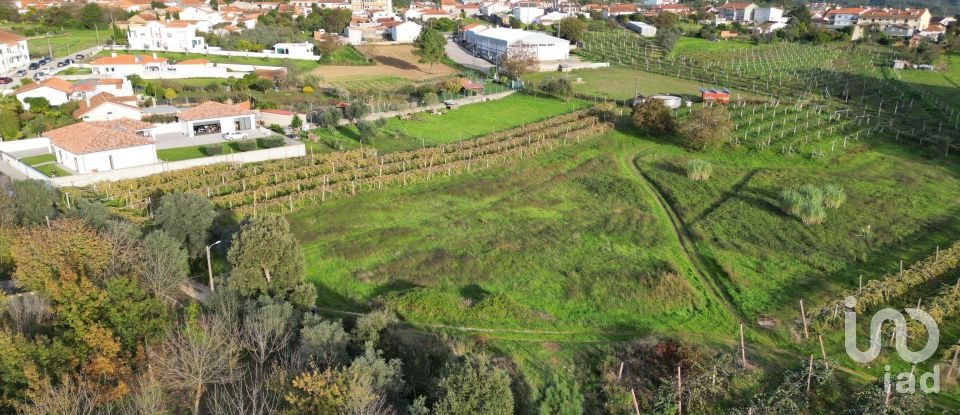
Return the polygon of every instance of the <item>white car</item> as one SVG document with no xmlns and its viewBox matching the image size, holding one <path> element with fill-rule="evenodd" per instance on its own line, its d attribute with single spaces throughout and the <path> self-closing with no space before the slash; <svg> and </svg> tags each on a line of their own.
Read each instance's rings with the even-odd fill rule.
<svg viewBox="0 0 960 415">
<path fill-rule="evenodd" d="M 233 140 L 246 139 L 247 137 L 248 136 L 244 133 L 236 132 L 228 132 L 223 134 L 223 138 L 228 141 Z"/>
</svg>

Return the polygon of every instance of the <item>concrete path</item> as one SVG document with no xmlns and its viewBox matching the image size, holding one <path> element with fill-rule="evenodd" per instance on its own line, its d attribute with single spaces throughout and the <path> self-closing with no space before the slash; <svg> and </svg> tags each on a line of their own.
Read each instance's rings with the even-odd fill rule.
<svg viewBox="0 0 960 415">
<path fill-rule="evenodd" d="M 485 73 L 489 73 L 490 68 L 494 67 L 495 65 L 481 58 L 473 56 L 471 52 L 452 40 L 448 40 L 445 49 L 447 56 L 452 60 L 471 69 L 477 70 Z"/>
</svg>

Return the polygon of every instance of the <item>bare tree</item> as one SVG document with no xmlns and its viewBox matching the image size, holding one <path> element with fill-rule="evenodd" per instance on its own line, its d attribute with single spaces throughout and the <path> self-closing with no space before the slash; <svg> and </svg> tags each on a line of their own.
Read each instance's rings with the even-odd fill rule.
<svg viewBox="0 0 960 415">
<path fill-rule="evenodd" d="M 49 302 L 43 297 L 35 293 L 23 293 L 23 294 L 7 297 L 6 303 L 4 309 L 11 325 L 19 332 L 28 335 L 35 333 L 52 317 L 49 308 Z"/>
<path fill-rule="evenodd" d="M 64 376 L 59 385 L 54 385 L 49 379 L 45 378 L 29 393 L 32 404 L 18 407 L 18 413 L 24 415 L 93 415 L 101 413 L 103 408 L 98 407 L 96 394 L 86 386 L 85 382 L 80 381 Z"/>
<path fill-rule="evenodd" d="M 131 275 L 137 268 L 142 247 L 140 241 L 142 235 L 140 229 L 134 224 L 128 221 L 120 220 L 111 220 L 106 225 L 102 232 L 104 238 L 108 240 L 112 246 L 112 250 L 110 259 L 105 268 L 104 275 L 108 278 L 120 275 Z"/>
<path fill-rule="evenodd" d="M 235 369 L 238 365 L 238 347 L 229 333 L 227 327 L 219 318 L 212 316 L 201 316 L 194 321 L 188 322 L 168 335 L 157 350 L 152 355 L 159 376 L 170 388 L 192 392 L 192 414 L 197 415 L 205 387 L 209 385 L 224 384 L 235 380 L 237 376 Z"/>
<path fill-rule="evenodd" d="M 139 378 L 137 388 L 133 390 L 131 394 L 126 397 L 117 404 L 117 413 L 120 415 L 165 415 L 171 413 L 167 409 L 166 400 L 162 386 L 158 379 L 151 374 L 153 373 L 147 373 Z"/>
<path fill-rule="evenodd" d="M 180 285 L 187 279 L 189 270 L 189 256 L 178 241 L 170 237 L 163 230 L 158 230 L 151 233 L 144 239 L 139 279 L 140 286 L 146 291 L 161 299 L 172 299 L 178 290 Z"/>
<path fill-rule="evenodd" d="M 281 301 L 277 303 L 269 302 L 249 311 L 245 317 L 240 331 L 240 344 L 249 354 L 258 369 L 263 369 L 272 355 L 281 351 L 287 347 L 292 334 L 291 330 L 293 313 L 293 307 L 290 303 Z"/>
<path fill-rule="evenodd" d="M 206 406 L 212 415 L 268 415 L 278 413 L 282 400 L 282 393 L 270 387 L 271 385 L 280 384 L 285 384 L 288 371 L 280 365 L 274 365 L 270 371 L 265 377 L 253 370 L 247 370 L 234 382 L 214 387 L 207 398 Z"/>
<path fill-rule="evenodd" d="M 522 42 L 518 42 L 508 47 L 506 51 L 500 58 L 499 65 L 502 71 L 514 79 L 520 79 L 524 74 L 536 71 L 539 67 L 540 63 L 537 54 L 537 50 L 535 46 L 526 44 Z"/>
</svg>

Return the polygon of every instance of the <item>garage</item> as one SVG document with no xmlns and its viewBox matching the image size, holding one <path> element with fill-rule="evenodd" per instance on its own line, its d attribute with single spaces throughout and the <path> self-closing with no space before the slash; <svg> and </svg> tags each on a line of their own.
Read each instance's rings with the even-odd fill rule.
<svg viewBox="0 0 960 415">
<path fill-rule="evenodd" d="M 217 134 L 221 132 L 221 123 L 218 121 L 209 121 L 207 122 L 199 122 L 193 124 L 193 131 L 194 135 Z"/>
</svg>

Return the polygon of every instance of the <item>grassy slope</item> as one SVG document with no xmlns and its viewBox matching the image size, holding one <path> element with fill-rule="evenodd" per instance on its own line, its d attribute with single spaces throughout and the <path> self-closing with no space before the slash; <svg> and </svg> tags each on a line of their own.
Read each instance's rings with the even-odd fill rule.
<svg viewBox="0 0 960 415">
<path fill-rule="evenodd" d="M 753 46 L 750 42 L 734 40 L 728 40 L 712 42 L 706 39 L 687 37 L 681 37 L 675 44 L 673 49 L 671 50 L 671 54 L 676 56 L 697 53 L 722 53 L 728 51 L 747 48 Z"/>
<path fill-rule="evenodd" d="M 618 158 L 639 144 L 616 134 L 504 169 L 496 169 L 419 186 L 366 194 L 355 198 L 339 200 L 289 216 L 306 254 L 308 278 L 320 285 L 319 305 L 354 308 L 377 296 L 393 292 L 405 293 L 392 301 L 408 319 L 416 322 L 473 325 L 486 327 L 569 328 L 607 335 L 633 335 L 650 330 L 712 333 L 733 326 L 692 275 L 689 264 L 679 254 L 679 246 L 669 226 L 632 173 Z"/>
<path fill-rule="evenodd" d="M 708 86 L 694 81 L 681 79 L 619 67 L 611 67 L 607 68 L 574 71 L 564 75 L 573 79 L 581 78 L 582 83 L 574 83 L 574 92 L 616 99 L 627 99 L 635 97 L 635 92 L 645 95 L 664 93 L 684 96 L 690 98 L 699 97 L 699 87 Z M 528 80 L 539 81 L 552 77 L 558 77 L 557 73 L 538 73 L 527 77 Z M 736 90 L 731 90 L 735 94 L 741 94 L 745 97 L 751 94 Z"/>
<path fill-rule="evenodd" d="M 423 145 L 429 146 L 449 143 L 482 135 L 495 131 L 514 127 L 578 109 L 588 104 L 578 100 L 568 102 L 547 98 L 535 97 L 518 93 L 496 101 L 466 105 L 441 115 L 422 113 L 416 115 L 414 120 L 389 119 L 383 129 L 385 133 L 381 138 L 374 139 L 373 146 L 382 151 L 397 151 L 417 148 Z M 359 147 L 359 133 L 354 126 L 340 128 L 334 133 L 324 130 L 317 130 L 322 140 L 337 139 L 347 148 Z M 392 138 L 393 134 L 399 134 L 398 138 Z"/>
<path fill-rule="evenodd" d="M 343 45 L 330 54 L 322 57 L 320 61 L 321 64 L 340 65 L 372 65 L 369 59 L 358 50 L 351 45 Z"/>
<path fill-rule="evenodd" d="M 65 34 L 54 35 L 50 37 L 35 37 L 27 40 L 29 52 L 32 58 L 49 55 L 51 48 L 54 54 L 52 55 L 58 58 L 73 54 L 81 50 L 92 47 L 97 45 L 97 33 L 93 30 L 84 30 L 70 29 Z M 110 30 L 101 30 L 99 34 L 102 43 L 106 41 L 110 35 Z"/>
<path fill-rule="evenodd" d="M 960 109 L 960 54 L 946 54 L 947 70 L 942 72 L 911 70 L 903 70 L 899 71 L 902 80 L 922 87 L 931 93 L 939 97 L 958 109 Z"/>
</svg>

